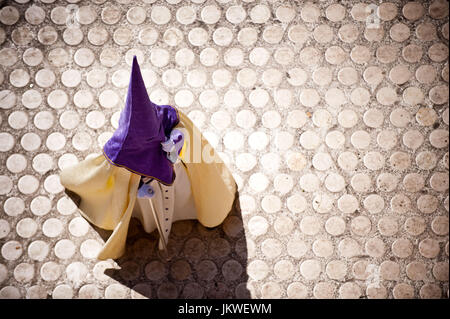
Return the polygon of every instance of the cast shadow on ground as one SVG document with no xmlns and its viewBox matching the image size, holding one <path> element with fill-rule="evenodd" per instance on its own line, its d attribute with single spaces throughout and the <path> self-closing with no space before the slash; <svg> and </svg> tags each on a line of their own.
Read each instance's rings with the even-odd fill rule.
<svg viewBox="0 0 450 319">
<path fill-rule="evenodd" d="M 239 195 L 237 191 L 232 209 L 223 223 L 215 228 L 206 228 L 197 221 L 178 221 L 173 224 L 168 246 L 169 260 L 165 258 L 164 252 L 158 250 L 158 237 L 157 230 L 150 234 L 146 233 L 137 219 L 131 218 L 128 234 L 125 254 L 120 258 L 115 260 L 119 267 L 106 269 L 104 273 L 123 285 L 130 288 L 132 297 L 138 294 L 145 297 L 165 299 L 170 298 L 197 299 L 205 298 L 212 299 L 226 299 L 230 298 L 247 299 L 251 298 L 247 285 L 248 278 L 247 271 L 247 245 L 239 201 Z M 104 242 L 111 233 L 92 225 Z M 78 204 L 76 200 L 68 193 L 71 198 Z"/>
</svg>

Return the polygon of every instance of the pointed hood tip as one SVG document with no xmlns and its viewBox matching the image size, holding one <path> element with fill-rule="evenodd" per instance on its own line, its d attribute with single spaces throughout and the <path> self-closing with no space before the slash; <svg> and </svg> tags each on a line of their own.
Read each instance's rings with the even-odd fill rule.
<svg viewBox="0 0 450 319">
<path fill-rule="evenodd" d="M 146 97 L 145 99 L 149 99 L 148 94 L 146 90 L 144 82 L 140 68 L 136 55 L 134 55 L 130 73 L 129 87 L 129 91 L 127 92 L 131 93 L 130 88 L 133 87 L 140 87 L 140 91 L 141 97 L 147 96 Z M 136 91 L 135 94 L 137 94 Z"/>
<path fill-rule="evenodd" d="M 136 70 L 140 69 L 139 64 L 137 60 L 137 59 L 136 55 L 133 56 L 132 65 L 132 73 L 135 69 Z"/>
</svg>

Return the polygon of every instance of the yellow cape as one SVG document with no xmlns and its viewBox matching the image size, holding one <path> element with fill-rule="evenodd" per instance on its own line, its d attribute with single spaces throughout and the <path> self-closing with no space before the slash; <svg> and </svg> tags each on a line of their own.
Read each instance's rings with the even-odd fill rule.
<svg viewBox="0 0 450 319">
<path fill-rule="evenodd" d="M 110 258 L 115 259 L 121 257 L 124 253 L 129 223 L 135 203 L 140 176 L 122 167 L 111 165 L 102 154 L 62 170 L 60 174 L 61 184 L 67 189 L 77 194 L 82 199 L 78 204 L 81 215 L 94 225 L 104 229 L 113 231 L 96 258 L 103 260 Z M 185 143 L 181 155 L 181 160 L 185 163 L 191 183 L 193 197 L 197 212 L 197 220 L 206 227 L 214 227 L 222 223 L 230 211 L 234 200 L 236 189 L 236 184 L 229 170 L 208 142 L 187 116 L 179 110 L 180 122 L 176 127 L 185 131 Z"/>
</svg>

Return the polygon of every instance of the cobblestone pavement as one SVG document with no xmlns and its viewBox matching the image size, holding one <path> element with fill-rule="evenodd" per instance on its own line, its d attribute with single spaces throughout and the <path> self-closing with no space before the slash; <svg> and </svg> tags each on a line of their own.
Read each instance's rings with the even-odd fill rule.
<svg viewBox="0 0 450 319">
<path fill-rule="evenodd" d="M 164 0 L 69 0 L 1 1 L 0 24 L 0 298 L 428 298 L 448 298 L 449 126 L 448 1 L 346 1 Z M 170 262 L 160 258 L 156 248 L 157 234 L 145 234 L 136 220 L 131 225 L 126 255 L 118 260 L 99 261 L 93 258 L 108 234 L 88 224 L 65 194 L 57 176 L 60 169 L 98 152 L 117 126 L 119 113 L 124 104 L 133 54 L 138 57 L 151 98 L 155 103 L 175 105 L 192 119 L 228 162 L 238 184 L 240 194 L 233 212 L 219 228 L 207 229 L 192 221 L 175 223 L 170 239 Z"/>
</svg>

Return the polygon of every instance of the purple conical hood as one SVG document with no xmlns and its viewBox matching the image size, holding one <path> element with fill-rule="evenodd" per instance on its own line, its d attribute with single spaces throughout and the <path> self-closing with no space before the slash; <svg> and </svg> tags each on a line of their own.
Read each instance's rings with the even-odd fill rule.
<svg viewBox="0 0 450 319">
<path fill-rule="evenodd" d="M 162 149 L 161 142 L 165 141 L 171 130 L 179 121 L 178 113 L 174 108 L 168 105 L 157 105 L 151 102 L 147 93 L 137 60 L 136 56 L 134 56 L 125 106 L 121 113 L 118 128 L 104 146 L 103 151 L 106 158 L 114 165 L 123 167 L 137 174 L 152 177 L 165 184 L 169 185 L 173 183 L 175 176 L 172 163 L 167 159 L 166 154 Z"/>
</svg>

